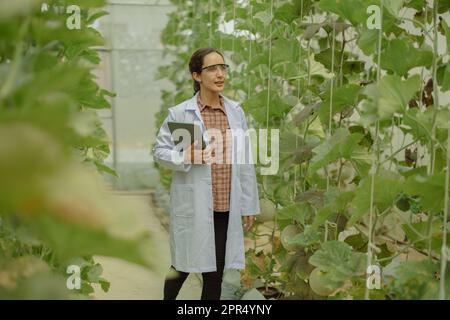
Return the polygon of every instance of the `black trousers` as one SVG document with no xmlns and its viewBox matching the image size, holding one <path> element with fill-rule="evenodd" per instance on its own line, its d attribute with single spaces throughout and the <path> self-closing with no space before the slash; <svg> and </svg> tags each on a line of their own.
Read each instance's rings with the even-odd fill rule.
<svg viewBox="0 0 450 320">
<path fill-rule="evenodd" d="M 201 300 L 219 300 L 221 295 L 221 287 L 225 261 L 225 257 L 227 233 L 229 216 L 229 212 L 218 212 L 214 211 L 214 221 L 215 241 L 216 259 L 217 271 L 213 272 L 206 272 L 202 273 L 203 283 L 201 298 Z M 164 287 L 164 300 L 175 300 L 178 295 L 181 288 L 189 273 L 177 271 L 177 276 L 174 278 L 170 278 L 166 277 Z M 171 269 L 175 270 L 174 266 L 170 266 Z"/>
</svg>

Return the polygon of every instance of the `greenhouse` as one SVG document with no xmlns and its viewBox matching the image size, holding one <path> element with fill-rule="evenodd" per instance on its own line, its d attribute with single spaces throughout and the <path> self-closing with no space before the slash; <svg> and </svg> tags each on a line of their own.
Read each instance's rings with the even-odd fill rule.
<svg viewBox="0 0 450 320">
<path fill-rule="evenodd" d="M 266 300 L 450 300 L 450 0 L 0 0 L 0 300 L 259 300 L 245 307 L 245 314 L 270 315 L 272 305 Z M 208 316 L 211 309 L 185 303 L 178 314 Z M 242 314 L 244 307 L 229 305 L 229 314 Z"/>
</svg>

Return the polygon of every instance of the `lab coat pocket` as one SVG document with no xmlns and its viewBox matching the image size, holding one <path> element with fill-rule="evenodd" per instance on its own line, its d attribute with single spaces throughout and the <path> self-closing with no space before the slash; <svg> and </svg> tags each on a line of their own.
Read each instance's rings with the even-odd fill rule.
<svg viewBox="0 0 450 320">
<path fill-rule="evenodd" d="M 171 225 L 173 231 L 175 250 L 175 259 L 177 264 L 181 266 L 187 266 L 189 262 L 190 250 L 192 240 L 193 232 L 192 228 L 194 219 L 194 191 L 193 184 L 176 184 L 172 186 L 171 201 L 172 210 Z"/>
<path fill-rule="evenodd" d="M 181 217 L 192 217 L 194 213 L 194 208 L 193 204 L 194 194 L 193 184 L 175 184 L 173 188 L 171 199 L 172 208 L 174 216 Z"/>
</svg>

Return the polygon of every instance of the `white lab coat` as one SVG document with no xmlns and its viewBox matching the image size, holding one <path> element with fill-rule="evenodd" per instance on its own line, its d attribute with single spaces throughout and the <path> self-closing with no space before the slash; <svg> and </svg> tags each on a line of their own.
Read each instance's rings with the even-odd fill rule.
<svg viewBox="0 0 450 320">
<path fill-rule="evenodd" d="M 211 170 L 211 165 L 205 164 L 186 164 L 182 163 L 183 153 L 176 150 L 167 125 L 168 121 L 195 123 L 200 125 L 203 133 L 206 129 L 197 104 L 198 91 L 193 97 L 175 106 L 168 109 L 168 114 L 158 133 L 153 151 L 154 160 L 163 165 L 173 170 L 172 181 L 170 191 L 170 234 L 171 264 L 179 271 L 199 273 L 217 271 L 216 264 Z M 245 269 L 244 241 L 242 215 L 256 215 L 260 213 L 259 200 L 254 164 L 248 161 L 232 164 L 229 221 L 227 235 L 225 269 Z M 222 95 L 230 128 L 247 130 L 247 122 L 241 106 L 236 102 Z M 246 150 L 253 160 L 253 152 L 247 143 Z M 209 139 L 205 134 L 204 139 L 207 144 Z M 241 154 L 242 149 L 233 150 Z"/>
</svg>

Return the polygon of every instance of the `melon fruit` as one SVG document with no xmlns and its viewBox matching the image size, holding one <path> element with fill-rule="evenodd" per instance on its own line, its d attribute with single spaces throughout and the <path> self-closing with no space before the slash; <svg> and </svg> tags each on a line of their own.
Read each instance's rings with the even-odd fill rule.
<svg viewBox="0 0 450 320">
<path fill-rule="evenodd" d="M 324 274 L 319 268 L 315 268 L 311 273 L 309 277 L 309 284 L 313 292 L 321 296 L 328 296 L 335 291 L 335 290 L 327 286 L 326 285 L 326 279 L 324 278 Z"/>
<path fill-rule="evenodd" d="M 263 221 L 261 222 L 271 221 L 273 220 L 276 214 L 276 207 L 274 203 L 271 200 L 262 198 L 264 199 L 260 199 L 260 206 L 261 212 L 259 216 L 258 214 L 258 220 Z"/>
</svg>

